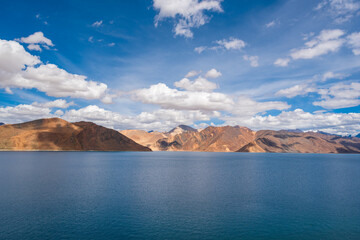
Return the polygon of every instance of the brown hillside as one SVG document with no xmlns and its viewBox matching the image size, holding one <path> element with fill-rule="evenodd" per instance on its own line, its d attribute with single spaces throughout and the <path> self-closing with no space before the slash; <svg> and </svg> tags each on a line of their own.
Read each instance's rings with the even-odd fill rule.
<svg viewBox="0 0 360 240">
<path fill-rule="evenodd" d="M 277 131 L 264 130 L 256 132 L 256 139 L 249 144 L 240 148 L 238 152 L 271 152 L 306 153 L 360 153 L 360 139 L 356 138 L 346 138 L 338 136 L 312 132 L 303 133 L 284 131 Z"/>
<path fill-rule="evenodd" d="M 0 126 L 0 150 L 13 150 L 17 151 L 26 150 L 71 151 L 83 151 L 87 150 L 110 151 L 150 151 L 150 149 L 142 146 L 114 130 L 99 126 L 95 124 L 86 122 L 70 123 L 64 120 L 57 118 L 52 118 L 50 119 L 42 119 L 19 124 L 11 124 Z"/>
<path fill-rule="evenodd" d="M 248 128 L 236 126 L 236 127 L 227 126 L 223 127 L 208 127 L 202 131 L 188 130 L 178 130 L 179 134 L 174 134 L 174 131 L 166 133 L 144 133 L 144 131 L 134 130 L 121 131 L 128 137 L 141 144 L 148 146 L 153 150 L 170 151 L 196 151 L 219 152 L 232 152 L 238 150 L 239 146 L 247 144 L 255 139 L 255 133 Z"/>
<path fill-rule="evenodd" d="M 122 130 L 124 131 L 120 131 L 120 133 L 131 139 L 141 145 L 148 147 L 154 151 L 159 151 L 159 144 L 157 144 L 158 140 L 165 138 L 167 138 L 167 135 L 163 133 L 154 131 L 149 133 L 149 132 L 142 130 Z"/>
</svg>

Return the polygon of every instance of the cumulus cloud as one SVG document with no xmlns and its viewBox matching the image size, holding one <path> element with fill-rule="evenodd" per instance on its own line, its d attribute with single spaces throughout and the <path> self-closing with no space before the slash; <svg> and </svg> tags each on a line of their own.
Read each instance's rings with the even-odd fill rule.
<svg viewBox="0 0 360 240">
<path fill-rule="evenodd" d="M 149 88 L 136 90 L 131 93 L 133 100 L 143 102 L 141 103 L 153 104 L 159 106 L 163 109 L 170 109 L 180 111 L 186 110 L 199 111 L 206 114 L 215 112 L 219 113 L 218 117 L 224 118 L 224 116 L 229 119 L 247 119 L 257 114 L 264 114 L 271 110 L 284 110 L 290 108 L 290 105 L 284 102 L 278 101 L 270 101 L 258 102 L 246 96 L 234 97 L 221 93 L 211 92 L 209 87 L 209 92 L 205 92 L 201 89 L 197 89 L 193 86 L 195 81 L 183 80 L 174 84 L 187 90 L 185 91 L 181 91 L 167 87 L 165 84 L 160 83 L 156 85 L 153 85 Z"/>
<path fill-rule="evenodd" d="M 19 42 L 29 44 L 28 47 L 29 50 L 42 51 L 41 45 L 42 46 L 46 49 L 49 49 L 49 47 L 53 47 L 54 45 L 50 39 L 46 38 L 42 32 L 34 32 L 36 33 L 32 34 L 27 37 L 23 37 L 19 39 L 15 39 Z"/>
<path fill-rule="evenodd" d="M 333 17 L 335 22 L 339 24 L 342 23 L 349 21 L 352 18 L 359 12 L 360 8 L 360 4 L 358 1 L 350 0 L 324 0 L 318 4 L 315 9 L 315 10 L 320 11 L 318 10 L 323 10 Z"/>
<path fill-rule="evenodd" d="M 253 67 L 257 67 L 259 66 L 258 59 L 259 61 L 259 57 L 257 56 L 252 56 L 244 55 L 243 58 L 244 60 L 249 61 L 251 66 Z"/>
<path fill-rule="evenodd" d="M 345 42 L 341 37 L 346 33 L 338 28 L 333 30 L 325 30 L 321 31 L 319 35 L 313 39 L 305 43 L 305 47 L 300 49 L 293 49 L 290 55 L 294 60 L 301 59 L 311 59 L 331 52 L 335 52 L 339 50 Z"/>
<path fill-rule="evenodd" d="M 88 81 L 86 76 L 69 73 L 53 64 L 43 64 L 37 56 L 32 55 L 25 50 L 19 43 L 14 41 L 0 40 L 0 87 L 5 89 L 16 88 L 21 88 L 30 89 L 35 88 L 45 93 L 49 96 L 58 97 L 68 97 L 90 99 L 105 99 L 108 104 L 109 102 L 110 96 L 108 92 L 107 84 Z"/>
<path fill-rule="evenodd" d="M 34 44 L 30 44 L 30 46 L 29 44 L 27 48 L 30 50 L 39 51 L 40 51 L 41 53 L 42 49 L 39 45 Z"/>
<path fill-rule="evenodd" d="M 295 129 L 310 130 L 317 131 L 315 130 L 323 131 L 335 134 L 345 135 L 358 133 L 360 130 L 360 113 L 312 113 L 306 112 L 301 109 L 297 109 L 293 111 L 284 111 L 277 115 L 276 116 L 272 115 L 263 116 L 259 115 L 248 118 L 223 118 L 226 120 L 226 124 L 233 125 L 237 124 L 249 127 L 256 130 L 267 129 L 277 130 L 286 129 Z"/>
<path fill-rule="evenodd" d="M 242 40 L 237 38 L 231 37 L 228 39 L 224 39 L 215 41 L 215 45 L 210 47 L 204 46 L 196 47 L 194 50 L 194 51 L 199 53 L 199 54 L 206 50 L 239 50 L 243 49 L 246 45 L 246 43 Z"/>
<path fill-rule="evenodd" d="M 31 104 L 21 104 L 13 107 L 11 106 L 4 107 L 0 107 L 0 121 L 7 123 L 20 123 L 25 121 L 29 121 L 41 118 L 48 118 L 58 116 L 55 111 L 54 115 L 52 112 L 52 108 L 62 108 L 64 109 L 75 104 L 72 102 L 69 103 L 62 99 L 58 99 L 50 102 L 39 103 L 35 102 Z"/>
<path fill-rule="evenodd" d="M 58 99 L 53 101 L 42 103 L 35 102 L 31 105 L 38 107 L 49 108 L 59 108 L 66 109 L 76 104 L 73 102 L 67 102 L 66 100 L 62 99 Z"/>
<path fill-rule="evenodd" d="M 143 102 L 141 103 L 153 104 L 158 105 L 165 109 L 188 110 L 199 110 L 208 111 L 229 110 L 233 104 L 233 100 L 226 95 L 221 93 L 209 92 L 183 91 L 172 89 L 162 83 L 158 83 L 160 84 L 153 85 L 147 88 L 136 90 L 132 92 L 132 96 L 133 100 Z"/>
<path fill-rule="evenodd" d="M 228 39 L 224 39 L 216 41 L 217 44 L 222 47 L 226 49 L 227 50 L 240 50 L 245 47 L 246 44 L 245 43 L 243 40 L 231 37 Z"/>
<path fill-rule="evenodd" d="M 193 70 L 189 72 L 185 75 L 185 78 L 190 78 L 198 75 L 202 72 L 200 71 Z"/>
<path fill-rule="evenodd" d="M 159 11 L 155 18 L 155 26 L 157 26 L 160 21 L 167 18 L 171 18 L 175 19 L 175 24 L 174 29 L 175 35 L 183 36 L 187 38 L 192 38 L 193 36 L 192 28 L 198 28 L 203 25 L 210 21 L 210 17 L 205 12 L 223 12 L 221 5 L 222 0 L 181 0 L 183 1 L 175 0 L 154 0 L 153 5 L 154 8 Z"/>
<path fill-rule="evenodd" d="M 9 106 L 0 108 L 0 121 L 6 123 L 20 123 L 26 121 L 28 121 L 41 118 L 47 118 L 52 117 L 51 110 L 52 109 L 47 108 L 39 107 L 31 105 L 22 104 L 14 107 Z"/>
<path fill-rule="evenodd" d="M 231 112 L 231 115 L 236 118 L 247 118 L 252 116 L 258 113 L 264 113 L 270 110 L 284 110 L 290 108 L 291 106 L 284 102 L 278 101 L 273 101 L 259 102 L 255 101 L 250 98 L 245 96 L 240 96 L 242 97 L 239 97 L 233 108 Z"/>
<path fill-rule="evenodd" d="M 337 109 L 350 107 L 354 107 L 360 105 L 360 82 L 353 82 L 349 84 L 342 83 L 338 83 L 334 85 L 327 89 L 319 89 L 318 93 L 321 94 L 323 100 L 314 102 L 313 105 L 320 106 L 326 109 Z"/>
<path fill-rule="evenodd" d="M 54 45 L 50 39 L 46 38 L 42 32 L 35 32 L 35 33 L 30 35 L 27 37 L 21 37 L 19 41 L 23 43 L 32 44 L 44 44 L 50 46 L 54 46 Z"/>
<path fill-rule="evenodd" d="M 214 68 L 210 70 L 205 74 L 205 77 L 210 78 L 217 78 L 223 75 L 222 74 L 222 73 L 218 71 Z"/>
<path fill-rule="evenodd" d="M 290 62 L 290 58 L 278 58 L 274 63 L 274 65 L 282 67 L 284 67 L 288 66 L 289 62 Z"/>
<path fill-rule="evenodd" d="M 215 83 L 211 82 L 206 79 L 202 77 L 198 77 L 198 78 L 193 81 L 192 81 L 187 78 L 183 78 L 183 79 L 179 81 L 174 83 L 175 86 L 182 89 L 189 91 L 209 92 L 210 92 L 217 88 L 217 86 Z"/>
<path fill-rule="evenodd" d="M 167 131 L 177 125 L 183 124 L 190 125 L 196 121 L 207 121 L 211 119 L 211 117 L 220 115 L 216 112 L 210 112 L 204 113 L 200 111 L 182 111 L 171 109 L 161 109 L 151 112 L 143 112 L 134 116 L 124 116 L 118 113 L 103 109 L 95 105 L 91 105 L 80 109 L 73 109 L 66 112 L 63 116 L 63 118 L 71 122 L 82 121 L 90 121 L 106 127 L 122 130 L 125 129 L 138 129 Z"/>
</svg>

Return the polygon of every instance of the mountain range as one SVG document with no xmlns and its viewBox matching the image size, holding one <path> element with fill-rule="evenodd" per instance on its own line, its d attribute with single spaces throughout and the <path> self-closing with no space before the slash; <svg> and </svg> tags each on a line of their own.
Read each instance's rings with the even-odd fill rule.
<svg viewBox="0 0 360 240">
<path fill-rule="evenodd" d="M 263 152 L 286 153 L 360 153 L 360 138 L 354 137 L 343 137 L 321 132 L 303 132 L 299 130 L 287 130 L 273 131 L 269 130 L 253 131 L 249 128 L 237 126 L 228 126 L 216 127 L 210 126 L 201 130 L 192 129 L 180 126 L 170 131 L 162 133 L 158 132 L 153 132 L 149 133 L 141 130 L 129 130 L 121 131 L 121 133 L 139 143 L 150 148 L 155 151 L 194 151 L 217 152 Z"/>
<path fill-rule="evenodd" d="M 126 130 L 118 131 L 100 126 L 90 122 L 79 122 L 71 123 L 58 118 L 42 119 L 18 124 L 7 124 L 0 126 L 0 150 L 15 151 L 34 151 L 38 150 L 53 151 L 189 151 L 212 152 L 264 152 L 287 153 L 360 153 L 360 137 L 343 137 L 326 133 L 316 132 L 289 131 L 285 130 L 276 131 L 268 130 L 254 131 L 246 127 L 236 126 L 224 126 L 218 127 L 210 126 L 204 129 L 197 129 L 184 125 L 180 125 L 167 132 L 136 130 Z"/>
</svg>

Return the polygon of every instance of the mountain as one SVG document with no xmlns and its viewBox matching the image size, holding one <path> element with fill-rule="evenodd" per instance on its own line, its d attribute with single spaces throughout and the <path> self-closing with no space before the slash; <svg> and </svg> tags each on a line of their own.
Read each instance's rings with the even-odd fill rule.
<svg viewBox="0 0 360 240">
<path fill-rule="evenodd" d="M 243 146 L 241 146 L 237 152 L 273 152 L 278 153 L 282 152 L 297 153 L 360 153 L 360 139 L 356 138 L 351 138 L 317 132 L 309 132 L 303 133 L 284 131 L 279 131 L 264 130 L 256 132 L 255 140 Z"/>
<path fill-rule="evenodd" d="M 237 126 L 233 127 L 232 126 L 216 127 L 211 126 L 199 131 L 190 131 L 175 135 L 167 139 L 163 139 L 161 143 L 161 149 L 167 151 L 171 150 L 176 151 L 195 151 L 218 152 L 232 152 L 237 150 L 239 145 L 244 145 L 250 142 L 254 139 L 255 133 L 251 130 L 245 127 L 241 127 Z"/>
<path fill-rule="evenodd" d="M 123 130 L 119 132 L 137 143 L 141 145 L 145 146 L 153 150 L 154 151 L 160 151 L 159 144 L 157 143 L 159 139 L 167 138 L 167 137 L 166 133 L 164 133 L 153 131 L 149 132 L 141 130 Z"/>
<path fill-rule="evenodd" d="M 186 132 L 197 132 L 197 130 L 189 126 L 185 125 L 179 125 L 178 127 L 174 128 L 167 133 L 173 136 L 177 134 L 180 134 Z"/>
<path fill-rule="evenodd" d="M 5 124 L 1 122 L 0 121 L 0 126 Z"/>
<path fill-rule="evenodd" d="M 317 132 L 307 132 L 287 130 L 274 131 L 268 130 L 263 130 L 256 132 L 245 127 L 235 126 L 214 127 L 210 126 L 200 131 L 191 128 L 189 131 L 183 129 L 180 131 L 179 127 L 172 131 L 154 134 L 139 130 L 130 130 L 122 131 L 123 134 L 140 144 L 147 146 L 155 151 L 195 151 L 218 152 L 274 152 L 305 153 L 360 153 L 360 139 L 355 137 L 343 137 L 327 133 Z"/>
<path fill-rule="evenodd" d="M 270 152 L 281 153 L 285 152 L 292 153 L 360 153 L 360 137 L 345 137 L 319 132 L 307 132 L 280 130 L 281 131 L 263 130 L 255 132 L 248 128 L 237 126 L 208 127 L 202 130 L 198 130 L 184 125 L 180 125 L 168 132 L 163 133 L 154 131 L 148 132 L 141 130 L 124 130 L 120 132 L 100 126 L 90 122 L 81 122 L 71 123 L 58 118 L 42 119 L 19 124 L 9 124 L 0 126 L 0 150 L 18 151 L 23 150 L 72 151 L 187 151 L 222 152 Z"/>
<path fill-rule="evenodd" d="M 0 150 L 37 150 L 60 151 L 146 151 L 152 151 L 148 148 L 140 145 L 125 136 L 114 130 L 103 127 L 90 122 L 83 122 L 71 123 L 58 118 L 51 118 L 49 119 L 42 119 L 19 124 L 9 124 L 0 126 Z"/>
<path fill-rule="evenodd" d="M 360 132 L 359 134 L 354 137 L 360 138 Z"/>
<path fill-rule="evenodd" d="M 155 151 L 196 151 L 219 152 L 232 152 L 238 150 L 239 144 L 244 145 L 254 140 L 255 138 L 255 132 L 247 128 L 238 126 L 234 127 L 229 126 L 221 127 L 208 127 L 200 131 L 193 128 L 181 125 L 166 133 L 156 133 L 156 135 L 151 134 L 138 130 L 129 130 L 121 131 L 124 135 L 132 139 L 138 143 L 149 147 Z"/>
</svg>

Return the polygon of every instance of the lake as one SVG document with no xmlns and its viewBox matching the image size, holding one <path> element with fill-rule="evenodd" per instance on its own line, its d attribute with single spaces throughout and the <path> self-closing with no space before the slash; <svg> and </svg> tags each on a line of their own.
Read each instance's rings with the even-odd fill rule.
<svg viewBox="0 0 360 240">
<path fill-rule="evenodd" d="M 360 155 L 326 154 L 282 154 L 157 152 L 0 152 L 0 239 L 304 239 L 360 239 Z"/>
</svg>

